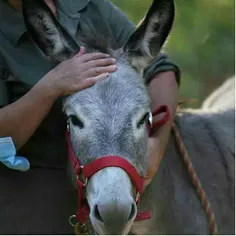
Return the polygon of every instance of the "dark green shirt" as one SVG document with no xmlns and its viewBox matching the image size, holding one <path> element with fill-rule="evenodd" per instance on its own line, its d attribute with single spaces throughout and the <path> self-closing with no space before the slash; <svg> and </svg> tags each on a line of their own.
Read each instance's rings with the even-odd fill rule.
<svg viewBox="0 0 236 236">
<path fill-rule="evenodd" d="M 12 8 L 6 1 L 0 1 L 0 106 L 4 106 L 15 101 L 28 92 L 30 88 L 55 66 L 55 65 L 44 58 L 36 47 L 27 33 L 21 13 Z M 119 48 L 126 42 L 134 31 L 135 27 L 120 10 L 107 0 L 56 0 L 58 20 L 67 30 L 75 40 L 80 31 L 79 27 L 81 19 L 91 30 L 91 35 L 96 36 L 96 32 L 108 32 L 112 42 L 113 47 Z M 67 154 L 65 144 L 64 134 L 65 126 L 65 119 L 61 111 L 61 102 L 59 99 L 55 104 L 50 113 L 45 119 L 35 133 L 26 144 L 18 153 L 28 158 L 32 166 L 61 168 L 65 167 L 66 158 Z M 179 69 L 174 63 L 170 61 L 166 55 L 160 53 L 160 57 L 144 72 L 148 83 L 154 74 L 165 71 L 172 70 L 176 72 L 177 81 L 179 81 Z"/>
</svg>

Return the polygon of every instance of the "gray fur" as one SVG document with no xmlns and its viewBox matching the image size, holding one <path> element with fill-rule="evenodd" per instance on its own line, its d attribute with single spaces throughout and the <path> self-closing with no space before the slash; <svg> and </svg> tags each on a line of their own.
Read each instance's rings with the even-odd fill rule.
<svg viewBox="0 0 236 236">
<path fill-rule="evenodd" d="M 71 127 L 71 135 L 74 147 L 82 163 L 85 164 L 101 156 L 108 155 L 119 155 L 131 161 L 138 169 L 142 176 L 146 170 L 147 143 L 146 141 L 147 133 L 143 132 L 144 136 L 138 140 L 134 139 L 133 134 L 132 121 L 139 116 L 141 120 L 143 114 L 150 112 L 150 102 L 147 90 L 140 75 L 133 69 L 129 65 L 126 58 L 122 57 L 117 61 L 118 69 L 116 72 L 111 74 L 109 78 L 104 81 L 98 83 L 94 86 L 71 96 L 66 101 L 64 107 L 65 111 L 70 115 L 70 108 L 73 108 L 75 114 L 84 122 L 85 126 L 84 131 Z M 79 136 L 81 132 L 86 132 L 83 141 Z M 142 129 L 145 131 L 145 125 Z"/>
<path fill-rule="evenodd" d="M 113 155 L 119 156 L 126 159 L 135 166 L 140 175 L 144 176 L 146 172 L 148 151 L 147 142 L 147 133 L 145 123 L 138 129 L 137 124 L 145 114 L 150 112 L 150 102 L 147 90 L 141 77 L 129 64 L 125 57 L 122 56 L 117 60 L 118 70 L 110 75 L 110 77 L 104 81 L 98 83 L 94 86 L 71 96 L 66 100 L 64 108 L 68 116 L 72 114 L 76 115 L 84 124 L 84 128 L 80 129 L 70 122 L 71 127 L 70 132 L 73 148 L 82 165 L 84 165 L 102 156 Z M 116 226 L 119 217 L 111 218 L 118 215 L 120 202 L 124 192 L 129 193 L 122 202 L 124 206 L 126 199 L 129 204 L 125 209 L 129 207 L 131 212 L 132 202 L 129 200 L 135 198 L 129 178 L 125 172 L 121 173 L 116 170 L 111 173 L 105 169 L 90 178 L 86 191 L 91 211 L 90 217 L 96 230 L 100 234 L 111 234 L 115 233 L 122 234 L 129 231 L 134 218 L 123 227 L 119 224 Z M 107 198 L 106 203 L 110 206 L 109 209 L 115 209 L 112 213 L 105 229 L 96 218 L 93 210 L 100 204 L 104 205 L 104 198 Z M 96 183 L 106 180 L 102 185 Z M 125 183 L 121 187 L 120 183 Z M 114 223 L 111 226 L 110 221 Z"/>
<path fill-rule="evenodd" d="M 229 110 L 217 113 L 211 111 L 207 112 L 200 110 L 190 110 L 179 113 L 176 117 L 176 123 L 178 126 L 185 145 L 188 151 L 195 170 L 209 199 L 215 214 L 220 234 L 235 234 L 235 175 L 234 170 L 235 166 L 234 157 L 234 145 L 232 145 L 234 138 L 234 116 L 235 110 Z M 133 232 L 139 234 L 209 234 L 207 219 L 196 193 L 195 189 L 191 183 L 189 175 L 181 157 L 172 134 L 171 136 L 167 150 L 162 160 L 159 170 L 150 185 L 142 196 L 140 207 L 142 209 L 152 209 L 154 217 L 150 220 L 134 224 Z"/>
<path fill-rule="evenodd" d="M 84 165 L 104 155 L 118 155 L 126 159 L 134 165 L 142 177 L 147 170 L 148 156 L 147 134 L 145 124 L 138 128 L 137 124 L 143 116 L 150 111 L 150 99 L 142 77 L 142 72 L 151 60 L 156 57 L 170 30 L 174 13 L 173 0 L 154 0 L 152 7 L 145 19 L 124 48 L 113 50 L 109 48 L 110 44 L 107 40 L 105 45 L 97 42 L 93 43 L 85 37 L 76 39 L 90 46 L 89 51 L 109 51 L 117 60 L 118 70 L 114 73 L 110 74 L 109 78 L 88 89 L 72 95 L 65 100 L 64 110 L 68 116 L 75 115 L 83 122 L 84 128 L 75 127 L 69 118 L 72 144 L 76 155 Z M 203 109 L 183 111 L 176 116 L 176 123 L 180 131 L 197 173 L 208 196 L 215 214 L 220 234 L 234 234 L 234 115 L 234 108 L 217 110 L 213 108 L 218 106 L 218 101 L 223 101 L 225 95 L 219 92 L 218 97 L 223 97 L 213 102 L 204 103 Z M 168 147 L 159 169 L 153 180 L 141 197 L 140 210 L 152 210 L 153 214 L 152 219 L 133 224 L 132 232 L 138 234 L 208 234 L 208 223 L 204 212 L 195 190 L 192 185 L 190 179 L 172 135 L 171 134 Z M 119 228 L 115 233 L 123 233 L 130 229 L 133 222 L 133 218 L 121 229 L 116 219 L 119 206 L 119 199 L 123 199 L 123 203 L 127 203 L 126 199 L 135 198 L 134 186 L 131 187 L 130 180 L 124 171 L 118 171 L 116 167 L 114 172 L 109 169 L 102 170 L 90 179 L 86 192 L 91 209 L 91 214 L 93 225 L 98 233 L 110 233 Z M 109 212 L 113 220 L 109 219 L 112 225 L 105 227 L 103 223 L 97 221 L 94 211 L 94 206 L 105 199 L 115 205 L 110 206 L 115 212 Z M 35 18 L 34 14 L 27 10 L 27 4 L 35 10 L 34 1 L 24 0 L 25 18 Z M 39 42 L 42 51 L 48 52 L 48 45 Z M 46 34 L 48 32 L 39 32 L 35 32 L 31 35 Z M 107 181 L 99 185 L 99 177 Z M 54 17 L 47 12 L 46 17 Z M 54 36 L 50 35 L 49 39 L 54 40 Z M 143 50 L 139 50 L 139 45 L 143 46 Z M 148 52 L 152 52 L 147 60 Z M 121 188 L 126 194 L 122 195 Z M 61 27 L 56 23 L 54 27 Z M 154 29 L 158 32 L 149 32 Z M 52 26 L 54 21 L 50 21 Z M 225 104 L 221 103 L 222 108 Z M 135 61 L 135 65 L 131 64 Z"/>
</svg>

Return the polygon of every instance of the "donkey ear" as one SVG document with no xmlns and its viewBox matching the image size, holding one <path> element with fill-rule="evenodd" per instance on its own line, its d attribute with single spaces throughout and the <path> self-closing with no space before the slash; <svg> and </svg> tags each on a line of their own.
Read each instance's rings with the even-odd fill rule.
<svg viewBox="0 0 236 236">
<path fill-rule="evenodd" d="M 132 66 L 136 68 L 142 74 L 144 70 L 158 54 L 168 35 L 171 29 L 173 23 L 175 12 L 174 0 L 154 0 L 146 16 L 140 23 L 136 30 L 131 36 L 124 48 L 124 50 L 127 54 Z"/>
<path fill-rule="evenodd" d="M 46 56 L 58 62 L 62 61 L 71 57 L 76 54 L 79 50 L 79 48 L 75 42 L 72 38 L 59 23 L 52 13 L 48 6 L 45 4 L 44 0 L 23 0 L 23 14 L 26 27 L 33 40 Z"/>
</svg>

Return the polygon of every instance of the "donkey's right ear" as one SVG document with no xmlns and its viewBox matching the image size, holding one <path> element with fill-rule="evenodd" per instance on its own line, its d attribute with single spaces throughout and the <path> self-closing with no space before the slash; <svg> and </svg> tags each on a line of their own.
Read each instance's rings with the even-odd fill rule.
<svg viewBox="0 0 236 236">
<path fill-rule="evenodd" d="M 145 68 L 151 63 L 154 58 L 156 58 L 161 48 L 169 34 L 174 20 L 175 11 L 175 7 L 174 0 L 154 0 L 146 16 L 140 23 L 138 27 L 135 32 L 131 36 L 124 48 L 124 52 L 125 51 L 132 66 L 138 70 L 142 74 Z"/>
<path fill-rule="evenodd" d="M 46 56 L 58 62 L 62 61 L 71 57 L 75 55 L 79 50 L 78 46 L 72 38 L 59 23 L 50 10 L 46 3 L 42 0 L 23 0 L 23 14 L 26 27 L 33 40 Z"/>
</svg>

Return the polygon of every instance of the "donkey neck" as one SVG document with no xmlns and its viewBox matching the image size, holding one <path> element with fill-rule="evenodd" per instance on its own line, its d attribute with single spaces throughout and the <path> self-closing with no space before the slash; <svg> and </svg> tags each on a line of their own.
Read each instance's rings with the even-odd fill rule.
<svg viewBox="0 0 236 236">
<path fill-rule="evenodd" d="M 149 220 L 137 222 L 132 229 L 132 232 L 138 234 L 171 234 L 178 233 L 178 229 L 174 225 L 170 224 L 171 221 L 175 222 L 174 215 L 179 211 L 179 207 L 184 208 L 184 206 L 189 200 L 186 194 L 189 190 L 193 196 L 198 200 L 194 189 L 191 184 L 187 170 L 184 164 L 174 137 L 173 132 L 171 133 L 166 151 L 163 157 L 159 168 L 151 183 L 142 195 L 139 207 L 141 211 L 148 210 L 152 210 L 153 217 Z M 192 125 L 195 121 L 197 124 L 201 121 L 195 120 L 197 116 L 187 112 L 176 115 L 176 124 L 179 129 L 188 150 L 195 141 L 195 138 L 199 136 L 199 132 L 197 128 L 192 130 Z M 193 157 L 195 163 L 195 156 L 190 156 Z M 179 206 L 175 203 L 178 202 Z"/>
<path fill-rule="evenodd" d="M 147 188 L 141 197 L 141 201 L 139 206 L 141 210 L 146 210 L 151 209 L 153 213 L 153 218 L 144 222 L 139 222 L 135 223 L 132 232 L 139 234 L 183 234 L 183 229 L 190 234 L 195 231 L 198 234 L 207 234 L 208 228 L 206 217 L 199 199 L 193 186 L 187 169 L 184 163 L 183 158 L 180 153 L 173 133 L 171 133 L 167 149 L 164 155 L 159 168 L 151 183 Z M 229 192 L 227 198 L 234 200 L 234 194 L 230 192 L 230 182 L 233 182 L 234 174 L 230 172 L 230 166 L 234 166 L 234 162 L 222 154 L 222 143 L 220 143 L 215 134 L 213 115 L 204 112 L 200 110 L 187 110 L 176 115 L 176 124 L 180 133 L 196 173 L 198 176 L 210 202 L 217 218 L 226 217 L 223 212 L 218 212 L 220 204 L 224 204 L 222 194 L 222 187 L 229 188 Z M 197 214 L 192 214 L 193 211 Z"/>
</svg>

